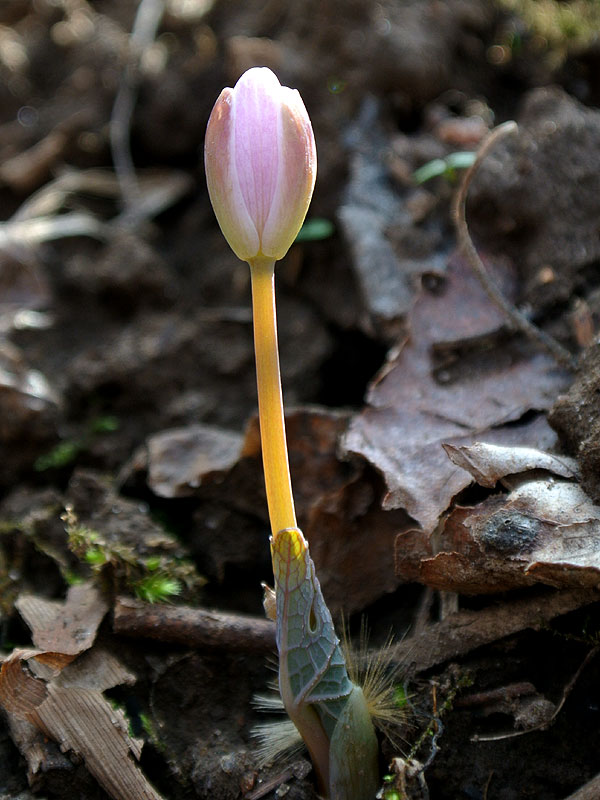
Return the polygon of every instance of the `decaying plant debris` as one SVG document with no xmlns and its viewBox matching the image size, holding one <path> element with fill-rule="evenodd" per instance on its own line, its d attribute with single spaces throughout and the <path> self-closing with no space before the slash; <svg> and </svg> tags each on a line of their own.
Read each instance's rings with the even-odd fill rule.
<svg viewBox="0 0 600 800">
<path fill-rule="evenodd" d="M 535 15 L 540 4 L 451 0 L 445 3 L 348 0 L 237 1 L 121 0 L 8 0 L 0 5 L 0 626 L 2 636 L 0 794 L 5 799 L 187 798 L 315 800 L 314 777 L 303 753 L 264 766 L 251 730 L 265 719 L 252 697 L 268 693 L 274 631 L 262 608 L 261 581 L 271 585 L 267 514 L 260 456 L 248 278 L 217 230 L 208 200 L 200 156 L 208 114 L 220 90 L 252 65 L 268 65 L 286 85 L 300 88 L 315 128 L 320 170 L 308 226 L 277 270 L 280 344 L 292 476 L 300 526 L 307 537 L 328 605 L 356 633 L 365 614 L 373 651 L 394 635 L 383 661 L 397 686 L 398 716 L 381 748 L 382 798 L 495 800 L 592 798 L 598 795 L 600 516 L 598 402 L 600 301 L 598 219 L 600 160 L 600 83 L 588 9 L 557 36 L 570 4 L 546 3 L 547 20 Z M 466 223 L 492 291 L 484 289 L 454 225 L 452 203 L 465 165 L 496 125 L 512 118 L 519 124 L 478 162 L 466 196 Z M 569 355 L 558 360 L 526 327 L 533 324 Z M 527 318 L 519 328 L 505 305 Z"/>
</svg>

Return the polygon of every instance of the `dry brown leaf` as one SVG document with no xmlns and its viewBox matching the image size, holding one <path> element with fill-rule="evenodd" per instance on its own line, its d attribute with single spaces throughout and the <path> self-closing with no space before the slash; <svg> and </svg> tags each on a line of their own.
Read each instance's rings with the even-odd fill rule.
<svg viewBox="0 0 600 800">
<path fill-rule="evenodd" d="M 499 480 L 507 476 L 535 470 L 544 470 L 565 478 L 574 478 L 579 474 L 576 459 L 565 456 L 559 456 L 529 447 L 518 447 L 500 446 L 484 442 L 477 442 L 473 445 L 457 447 L 449 444 L 443 445 L 445 451 L 452 462 L 471 474 L 475 481 L 482 486 L 493 488 Z"/>
<path fill-rule="evenodd" d="M 404 580 L 417 580 L 435 588 L 466 593 L 489 593 L 540 583 L 562 588 L 597 587 L 600 583 L 600 507 L 595 505 L 577 484 L 551 479 L 547 480 L 531 480 L 521 484 L 508 495 L 497 495 L 489 498 L 474 508 L 456 508 L 449 516 L 439 535 L 428 538 L 421 530 L 399 535 L 396 542 L 396 571 Z"/>
<path fill-rule="evenodd" d="M 34 645 L 41 651 L 71 655 L 76 655 L 92 646 L 99 625 L 109 607 L 94 584 L 88 582 L 69 588 L 66 601 L 52 601 L 31 595 L 22 595 L 16 602 L 17 608 L 30 629 Z"/>
<path fill-rule="evenodd" d="M 383 501 L 385 509 L 403 508 L 428 531 L 432 531 L 454 496 L 471 482 L 469 474 L 451 462 L 442 449 L 442 442 L 460 446 L 483 440 L 499 444 L 519 443 L 519 437 L 525 435 L 524 444 L 547 449 L 554 439 L 544 420 L 517 432 L 513 424 L 529 411 L 548 409 L 568 378 L 546 354 L 528 350 L 519 344 L 503 343 L 494 356 L 481 344 L 503 324 L 499 313 L 459 259 L 452 259 L 441 291 L 423 291 L 410 314 L 411 337 L 371 387 L 366 408 L 353 419 L 343 442 L 346 452 L 363 456 L 383 475 L 388 489 Z M 435 351 L 449 353 L 452 347 L 478 340 L 480 345 L 462 358 L 436 365 Z"/>
<path fill-rule="evenodd" d="M 241 435 L 212 426 L 202 425 L 195 425 L 189 427 L 164 431 L 154 435 L 148 439 L 148 484 L 154 493 L 162 497 L 172 498 L 193 495 L 195 490 L 206 481 L 214 480 L 221 476 L 239 460 L 243 439 Z"/>
</svg>

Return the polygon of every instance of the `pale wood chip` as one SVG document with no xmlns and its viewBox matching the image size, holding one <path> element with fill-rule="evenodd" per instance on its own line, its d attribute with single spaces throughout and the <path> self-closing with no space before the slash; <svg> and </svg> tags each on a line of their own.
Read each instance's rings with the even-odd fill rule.
<svg viewBox="0 0 600 800">
<path fill-rule="evenodd" d="M 161 796 L 151 786 L 130 756 L 130 750 L 137 759 L 141 752 L 141 742 L 130 737 L 127 731 L 127 721 L 122 711 L 111 707 L 97 690 L 78 688 L 63 688 L 50 683 L 48 687 L 48 696 L 29 717 L 51 738 L 58 742 L 63 751 L 71 750 L 82 756 L 89 771 L 115 800 L 161 800 Z"/>
</svg>

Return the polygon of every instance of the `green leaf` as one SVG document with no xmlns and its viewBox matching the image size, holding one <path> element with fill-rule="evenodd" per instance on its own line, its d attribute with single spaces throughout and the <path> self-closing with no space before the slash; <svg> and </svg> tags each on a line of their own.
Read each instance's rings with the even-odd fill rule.
<svg viewBox="0 0 600 800">
<path fill-rule="evenodd" d="M 323 218 L 313 218 L 305 222 L 301 228 L 296 238 L 296 242 L 301 242 L 320 241 L 331 237 L 335 230 L 334 225 L 331 221 Z"/>
<path fill-rule="evenodd" d="M 299 529 L 291 528 L 279 532 L 271 539 L 271 545 L 276 593 L 277 619 L 276 637 L 279 654 L 279 683 L 282 699 L 287 712 L 307 745 L 323 794 L 336 800 L 373 800 L 378 784 L 377 757 L 378 748 L 373 726 L 362 690 L 349 679 L 344 658 L 330 613 L 325 603 L 307 543 Z"/>
<path fill-rule="evenodd" d="M 454 178 L 455 174 L 455 170 L 469 168 L 474 162 L 476 157 L 476 153 L 472 151 L 459 151 L 450 154 L 443 159 L 439 158 L 431 160 L 413 172 L 413 180 L 419 185 L 428 181 L 435 177 L 443 176 L 450 180 Z"/>
<path fill-rule="evenodd" d="M 433 178 L 444 174 L 447 168 L 446 161 L 443 159 L 438 158 L 430 161 L 413 172 L 413 179 L 417 184 L 421 184 Z"/>
<path fill-rule="evenodd" d="M 458 151 L 448 155 L 445 160 L 448 167 L 452 169 L 465 169 L 472 166 L 476 157 L 476 152 L 472 151 Z"/>
</svg>

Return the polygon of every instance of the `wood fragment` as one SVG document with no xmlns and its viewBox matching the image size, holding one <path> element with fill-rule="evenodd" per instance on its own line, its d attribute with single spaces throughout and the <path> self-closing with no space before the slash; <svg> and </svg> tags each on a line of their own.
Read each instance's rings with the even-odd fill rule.
<svg viewBox="0 0 600 800">
<path fill-rule="evenodd" d="M 215 647 L 250 652 L 267 652 L 275 649 L 275 626 L 272 621 L 258 617 L 230 614 L 183 606 L 150 605 L 130 598 L 122 597 L 115 602 L 113 628 L 115 633 L 135 637 L 148 638 L 180 644 L 190 647 Z"/>
<path fill-rule="evenodd" d="M 505 603 L 478 611 L 460 611 L 440 622 L 434 623 L 419 635 L 408 637 L 392 648 L 393 660 L 402 662 L 416 673 L 464 655 L 477 648 L 526 629 L 538 630 L 554 618 L 600 600 L 600 593 L 595 590 L 577 590 L 544 592 L 533 597 Z"/>
<path fill-rule="evenodd" d="M 45 737 L 57 743 L 62 752 L 70 751 L 77 758 L 83 758 L 87 769 L 114 800 L 163 800 L 162 796 L 152 787 L 138 766 L 143 742 L 129 734 L 127 720 L 122 709 L 113 708 L 102 692 L 119 684 L 134 682 L 135 677 L 111 654 L 98 647 L 92 648 L 98 627 L 107 609 L 106 603 L 93 583 L 72 586 L 65 601 L 50 601 L 30 595 L 22 595 L 16 604 L 31 629 L 36 649 L 16 649 L 3 661 L 0 673 L 0 704 L 7 713 L 15 741 L 27 759 L 32 780 L 46 767 L 64 769 L 64 763 L 53 758 L 52 751 L 40 746 L 40 740 L 32 729 L 31 724 Z M 39 649 L 40 644 L 50 647 L 60 647 L 63 651 Z"/>
<path fill-rule="evenodd" d="M 67 781 L 74 770 L 74 764 L 68 757 L 61 752 L 57 744 L 46 737 L 33 723 L 19 718 L 7 712 L 7 722 L 11 737 L 27 763 L 27 776 L 30 787 L 35 791 L 43 790 L 44 783 L 49 773 L 62 776 L 63 780 Z"/>
<path fill-rule="evenodd" d="M 48 698 L 30 714 L 31 721 L 50 738 L 59 743 L 62 750 L 69 750 L 83 757 L 87 768 L 114 800 L 126 800 L 131 797 L 140 800 L 163 800 L 162 796 L 149 784 L 129 754 L 138 759 L 141 753 L 141 742 L 128 736 L 126 719 L 121 709 L 113 709 L 96 690 L 74 688 L 64 689 L 54 684 L 48 684 Z"/>
</svg>

